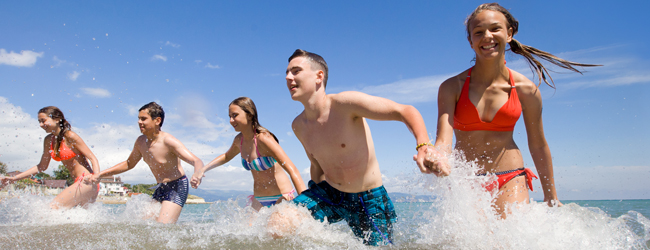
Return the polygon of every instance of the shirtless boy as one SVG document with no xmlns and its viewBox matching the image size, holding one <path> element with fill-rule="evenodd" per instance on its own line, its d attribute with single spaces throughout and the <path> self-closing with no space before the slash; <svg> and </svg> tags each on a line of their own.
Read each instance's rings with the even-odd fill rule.
<svg viewBox="0 0 650 250">
<path fill-rule="evenodd" d="M 302 144 L 311 163 L 309 188 L 292 201 L 309 209 L 313 218 L 322 221 L 327 218 L 328 222 L 346 221 L 356 236 L 362 238 L 365 244 L 374 245 L 391 243 L 392 237 L 392 225 L 396 220 L 396 214 L 392 203 L 383 185 L 370 131 L 365 119 L 402 121 L 416 137 L 417 155 L 413 157 L 422 173 L 442 174 L 447 169 L 437 169 L 427 154 L 434 152 L 423 120 L 419 112 L 412 106 L 399 104 L 387 99 L 352 91 L 335 94 L 325 94 L 328 75 L 327 64 L 321 56 L 298 49 L 289 59 L 289 64 L 286 71 L 286 82 L 292 99 L 301 102 L 304 106 L 304 111 L 295 118 L 292 124 L 293 131 Z M 281 236 L 284 232 L 293 230 L 287 218 L 287 210 L 275 213 L 271 217 L 269 225 L 275 237 Z"/>
<path fill-rule="evenodd" d="M 158 184 L 152 198 L 163 204 L 156 220 L 163 223 L 174 223 L 176 222 L 187 199 L 188 193 L 188 180 L 181 166 L 179 159 L 184 161 L 194 166 L 195 170 L 203 168 L 203 162 L 188 150 L 180 141 L 170 134 L 160 130 L 164 120 L 164 112 L 161 106 L 154 102 L 150 102 L 139 109 L 138 120 L 138 124 L 143 135 L 138 138 L 130 155 L 127 160 L 118 164 L 111 168 L 101 172 L 100 176 L 108 176 L 122 173 L 135 167 L 138 162 L 142 159 L 148 164 Z"/>
</svg>

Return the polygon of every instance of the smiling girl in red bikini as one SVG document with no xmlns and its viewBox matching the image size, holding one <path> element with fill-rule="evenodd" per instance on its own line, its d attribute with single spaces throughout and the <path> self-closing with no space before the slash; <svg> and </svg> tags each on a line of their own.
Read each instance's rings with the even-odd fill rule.
<svg viewBox="0 0 650 250">
<path fill-rule="evenodd" d="M 98 161 L 92 152 L 78 134 L 70 130 L 71 126 L 62 113 L 57 107 L 49 106 L 39 110 L 38 115 L 38 120 L 41 128 L 50 134 L 45 137 L 42 156 L 39 164 L 13 177 L 0 177 L 3 186 L 28 177 L 43 171 L 47 169 L 51 159 L 61 162 L 67 169 L 75 180 L 73 184 L 65 189 L 55 197 L 51 204 L 51 208 L 70 208 L 78 205 L 82 206 L 95 201 L 97 197 L 99 190 L 98 174 L 100 169 Z"/>
<path fill-rule="evenodd" d="M 461 152 L 469 160 L 476 160 L 482 168 L 482 174 L 495 174 L 499 181 L 485 187 L 489 190 L 497 189 L 499 193 L 494 202 L 495 209 L 504 218 L 506 205 L 517 202 L 524 203 L 529 201 L 528 188 L 532 189 L 531 179 L 536 177 L 531 170 L 525 168 L 521 153 L 513 139 L 514 127 L 522 112 L 527 133 L 529 149 L 541 181 L 544 194 L 544 201 L 551 205 L 560 205 L 555 188 L 551 153 L 545 138 L 542 123 L 542 100 L 538 86 L 523 75 L 507 68 L 505 64 L 505 54 L 508 44 L 511 51 L 524 57 L 538 76 L 540 84 L 542 80 L 550 86 L 555 87 L 547 81 L 548 71 L 535 57 L 539 57 L 560 67 L 582 73 L 573 66 L 599 66 L 566 61 L 551 54 L 522 44 L 512 37 L 518 32 L 518 21 L 504 8 L 496 3 L 481 4 L 467 19 L 466 24 L 468 42 L 476 55 L 476 62 L 473 67 L 445 81 L 440 86 L 438 100 L 438 127 L 435 147 L 448 155 L 451 151 L 454 133 L 456 137 L 455 149 Z M 437 168 L 448 169 L 444 154 L 434 153 Z"/>
</svg>

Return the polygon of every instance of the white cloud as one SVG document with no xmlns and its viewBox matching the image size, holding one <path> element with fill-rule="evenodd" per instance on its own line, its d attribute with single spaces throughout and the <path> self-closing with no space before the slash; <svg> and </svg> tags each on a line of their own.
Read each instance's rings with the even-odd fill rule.
<svg viewBox="0 0 650 250">
<path fill-rule="evenodd" d="M 587 71 L 583 74 L 573 73 L 548 63 L 544 62 L 551 73 L 554 81 L 564 88 L 575 88 L 606 87 L 650 83 L 650 74 L 646 69 L 650 67 L 650 61 L 630 56 L 621 55 L 615 52 L 615 56 L 601 56 L 602 53 L 593 53 L 602 51 L 617 52 L 611 50 L 621 46 L 603 47 L 569 52 L 557 53 L 558 57 L 571 61 L 605 65 L 601 67 L 586 67 L 582 69 Z M 436 101 L 439 84 L 459 72 L 455 72 L 401 80 L 383 85 L 370 86 L 354 89 L 368 94 L 384 97 L 400 103 L 416 103 Z M 516 56 L 517 59 L 508 61 L 508 67 L 523 74 L 534 82 L 537 82 L 526 62 L 521 56 Z M 336 88 L 333 92 L 342 91 L 342 88 Z"/>
<path fill-rule="evenodd" d="M 59 60 L 57 56 L 53 56 L 53 59 L 52 60 L 56 63 L 50 67 L 58 67 L 62 65 L 63 63 L 67 63 L 66 62 L 65 60 Z"/>
<path fill-rule="evenodd" d="M 624 47 L 628 47 L 625 45 L 616 45 L 608 47 L 600 47 L 568 52 L 556 53 L 558 57 L 575 62 L 595 64 L 599 64 L 604 66 L 592 67 L 575 67 L 586 72 L 582 74 L 574 73 L 543 61 L 544 65 L 548 68 L 555 83 L 560 87 L 570 89 L 577 89 L 599 87 L 612 87 L 639 84 L 650 83 L 650 73 L 646 72 L 650 65 L 649 60 L 615 50 Z M 516 60 L 508 61 L 508 66 L 512 69 L 523 74 L 534 82 L 538 83 L 538 77 L 533 75 L 525 60 L 518 56 Z"/>
<path fill-rule="evenodd" d="M 74 71 L 72 73 L 68 73 L 68 78 L 73 81 L 76 81 L 79 76 L 80 76 L 80 72 Z"/>
<path fill-rule="evenodd" d="M 4 64 L 12 66 L 23 67 L 32 67 L 36 62 L 38 58 L 43 56 L 44 52 L 37 53 L 37 52 L 26 50 L 21 51 L 20 54 L 12 51 L 9 53 L 4 49 L 0 49 L 0 64 Z"/>
<path fill-rule="evenodd" d="M 436 75 L 402 80 L 391 83 L 381 85 L 364 87 L 358 90 L 359 91 L 372 95 L 379 96 L 401 103 L 415 103 L 435 101 L 437 97 L 438 87 L 443 81 L 452 76 L 450 73 L 446 75 Z"/>
<path fill-rule="evenodd" d="M 125 108 L 126 108 L 129 115 L 132 116 L 137 116 L 139 112 L 139 107 L 133 106 L 135 105 L 126 105 Z"/>
<path fill-rule="evenodd" d="M 198 64 L 199 64 L 203 61 L 201 60 L 195 60 L 194 62 Z"/>
<path fill-rule="evenodd" d="M 165 62 L 167 61 L 167 57 L 162 55 L 161 53 L 160 55 L 156 55 L 152 56 L 151 61 L 153 61 L 160 60 Z"/>
<path fill-rule="evenodd" d="M 171 43 L 173 42 L 168 41 L 164 44 L 167 46 L 170 46 L 176 48 L 178 48 L 182 45 Z"/>
<path fill-rule="evenodd" d="M 100 88 L 81 88 L 81 89 L 85 94 L 90 95 L 94 97 L 103 98 L 110 97 L 111 95 L 111 94 L 108 90 Z"/>
<path fill-rule="evenodd" d="M 207 63 L 205 66 L 205 68 L 218 69 L 221 67 L 218 65 L 212 65 L 211 63 Z"/>
<path fill-rule="evenodd" d="M 35 115 L 36 111 L 24 112 L 21 107 L 13 105 L 7 98 L 0 96 L 0 160 L 8 165 L 8 170 L 12 171 L 16 170 L 20 171 L 24 171 L 39 163 L 43 150 L 43 138 L 47 135 L 39 126 L 37 120 L 30 115 L 30 113 Z M 57 164 L 53 162 L 50 165 L 49 174 Z"/>
</svg>

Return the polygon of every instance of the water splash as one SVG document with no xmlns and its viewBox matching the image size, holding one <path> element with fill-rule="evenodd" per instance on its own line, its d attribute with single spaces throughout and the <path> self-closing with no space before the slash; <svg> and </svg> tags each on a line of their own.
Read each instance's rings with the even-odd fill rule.
<svg viewBox="0 0 650 250">
<path fill-rule="evenodd" d="M 185 206 L 177 224 L 167 225 L 156 223 L 153 219 L 161 207 L 145 195 L 135 196 L 124 205 L 91 204 L 85 209 L 51 210 L 48 205 L 54 197 L 15 191 L 16 198 L 1 198 L 0 203 L 0 249 L 84 248 L 82 249 L 195 249 L 199 248 L 254 249 L 371 249 L 357 239 L 345 223 L 326 224 L 313 220 L 304 220 L 293 235 L 277 240 L 272 239 L 267 228 L 268 218 L 274 211 L 293 205 L 285 203 L 256 212 L 246 205 L 246 197 L 200 205 L 189 204 Z M 479 168 L 474 163 L 468 162 L 459 157 L 452 157 L 451 162 L 453 170 L 450 176 L 443 178 L 418 174 L 408 180 L 409 185 L 436 197 L 434 202 L 395 203 L 399 218 L 394 229 L 394 245 L 384 248 L 414 249 L 647 249 L 650 241 L 650 220 L 637 212 L 631 211 L 617 217 L 612 217 L 598 208 L 579 206 L 573 203 L 551 208 L 544 203 L 532 201 L 529 205 L 513 208 L 507 219 L 501 219 L 490 206 L 494 194 L 485 192 L 482 185 L 492 179 L 475 175 Z M 304 213 L 308 212 L 303 208 L 299 208 Z"/>
</svg>

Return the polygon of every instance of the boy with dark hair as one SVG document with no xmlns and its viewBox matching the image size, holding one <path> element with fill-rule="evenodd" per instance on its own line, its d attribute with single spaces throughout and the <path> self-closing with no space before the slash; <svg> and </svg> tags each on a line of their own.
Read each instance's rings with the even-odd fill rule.
<svg viewBox="0 0 650 250">
<path fill-rule="evenodd" d="M 188 180 L 181 165 L 179 159 L 184 161 L 194 166 L 195 170 L 203 168 L 203 162 L 188 150 L 180 141 L 170 134 L 160 130 L 164 120 L 164 111 L 161 106 L 154 102 L 150 102 L 139 109 L 138 120 L 138 124 L 143 135 L 137 138 L 133 149 L 127 160 L 118 164 L 111 168 L 101 172 L 99 177 L 119 174 L 134 168 L 138 162 L 142 159 L 148 164 L 158 184 L 152 198 L 157 201 L 163 203 L 159 215 L 156 220 L 163 223 L 174 223 L 176 222 L 187 199 L 188 193 Z"/>
<path fill-rule="evenodd" d="M 434 152 L 422 117 L 417 109 L 409 105 L 402 105 L 387 99 L 368 95 L 360 92 L 348 91 L 336 94 L 325 94 L 325 87 L 328 71 L 324 59 L 316 54 L 297 49 L 290 58 L 286 73 L 286 83 L 292 99 L 301 102 L 305 110 L 295 118 L 292 124 L 293 131 L 302 144 L 311 163 L 309 188 L 292 201 L 310 210 L 312 218 L 324 221 L 326 217 L 329 222 L 346 221 L 356 236 L 362 238 L 365 244 L 374 245 L 391 243 L 393 224 L 397 217 L 392 203 L 382 183 L 381 175 L 368 125 L 365 119 L 402 121 L 415 136 L 417 154 L 413 157 L 422 173 L 444 174 L 446 170 L 435 167 L 429 155 Z M 271 215 L 269 226 L 275 238 L 291 231 L 295 228 L 287 217 L 300 216 L 286 209 Z"/>
</svg>

